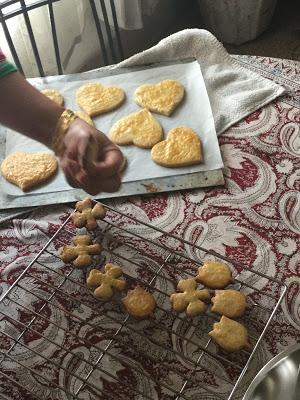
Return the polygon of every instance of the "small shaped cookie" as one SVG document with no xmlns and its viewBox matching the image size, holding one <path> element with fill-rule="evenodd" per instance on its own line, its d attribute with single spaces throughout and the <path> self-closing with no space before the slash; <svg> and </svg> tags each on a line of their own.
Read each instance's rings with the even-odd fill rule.
<svg viewBox="0 0 300 400">
<path fill-rule="evenodd" d="M 151 157 L 153 161 L 159 165 L 170 168 L 175 167 L 183 167 L 198 164 L 203 161 L 202 146 L 200 139 L 196 133 L 190 127 L 178 127 L 170 130 L 165 140 L 158 143 L 153 146 L 151 152 Z"/>
<path fill-rule="evenodd" d="M 83 111 L 76 111 L 74 114 L 81 119 L 87 123 L 92 126 L 94 126 L 94 122 L 93 121 L 88 114 L 87 114 Z"/>
<path fill-rule="evenodd" d="M 75 246 L 64 246 L 62 253 L 62 260 L 67 263 L 69 262 L 73 262 L 73 265 L 78 268 L 88 267 L 92 262 L 92 255 L 101 254 L 101 248 L 100 244 L 92 244 L 92 238 L 88 235 L 78 235 L 73 238 L 73 243 L 74 241 Z"/>
<path fill-rule="evenodd" d="M 117 279 L 122 275 L 122 269 L 118 266 L 110 263 L 106 264 L 104 269 L 105 271 L 104 273 L 98 270 L 94 269 L 91 270 L 87 279 L 87 286 L 90 288 L 95 288 L 94 293 L 95 297 L 105 300 L 110 299 L 113 295 L 113 289 L 122 290 L 125 288 L 126 284 L 125 280 L 121 279 Z"/>
<path fill-rule="evenodd" d="M 64 105 L 64 99 L 62 95 L 60 94 L 58 90 L 54 89 L 45 89 L 40 92 L 42 93 L 47 97 L 59 105 L 62 106 Z"/>
<path fill-rule="evenodd" d="M 194 278 L 184 280 L 180 280 L 176 288 L 183 293 L 173 293 L 170 297 L 170 301 L 175 311 L 180 312 L 186 311 L 186 314 L 191 317 L 204 313 L 206 308 L 205 303 L 201 300 L 206 300 L 210 298 L 209 293 L 207 289 L 200 290 L 196 290 L 197 284 Z"/>
<path fill-rule="evenodd" d="M 97 219 L 102 219 L 106 216 L 106 211 L 104 207 L 99 203 L 94 204 L 91 199 L 87 198 L 83 200 L 78 202 L 77 202 L 75 207 L 77 211 L 74 212 L 71 217 L 75 226 L 78 228 L 81 228 L 85 226 L 88 230 L 93 230 L 97 228 Z"/>
<path fill-rule="evenodd" d="M 41 152 L 35 153 L 15 152 L 7 156 L 3 161 L 1 165 L 1 172 L 6 180 L 20 187 L 24 192 L 46 181 L 56 173 L 58 165 L 55 155 Z"/>
<path fill-rule="evenodd" d="M 125 93 L 121 88 L 114 86 L 104 86 L 99 83 L 88 83 L 83 85 L 77 90 L 76 95 L 76 100 L 81 109 L 87 113 L 91 117 L 108 112 L 120 106 L 123 102 L 125 98 Z"/>
<path fill-rule="evenodd" d="M 246 299 L 245 295 L 240 292 L 236 290 L 229 289 L 227 290 L 216 290 L 215 295 L 211 300 L 213 304 L 211 311 L 219 314 L 224 315 L 230 318 L 234 318 L 241 317 L 245 313 L 246 307 Z"/>
<path fill-rule="evenodd" d="M 156 84 L 146 84 L 142 85 L 135 90 L 134 96 L 136 103 L 140 106 L 149 110 L 166 116 L 170 116 L 182 100 L 184 96 L 184 88 L 182 84 L 178 81 L 174 80 L 164 80 Z"/>
<path fill-rule="evenodd" d="M 110 130 L 109 136 L 113 143 L 120 145 L 128 145 L 133 144 L 141 148 L 151 148 L 163 139 L 163 132 L 160 124 L 146 108 L 142 110 L 131 114 L 117 121 Z"/>
<path fill-rule="evenodd" d="M 245 327 L 241 324 L 225 316 L 222 316 L 220 322 L 214 323 L 213 328 L 208 334 L 220 347 L 229 352 L 235 352 L 250 346 L 248 339 L 248 333 Z"/>
<path fill-rule="evenodd" d="M 152 294 L 140 287 L 136 287 L 135 289 L 128 291 L 126 297 L 122 299 L 122 301 L 128 313 L 129 314 L 135 317 L 140 318 L 146 317 L 152 315 L 154 310 L 156 306 L 156 302 Z"/>
<path fill-rule="evenodd" d="M 222 289 L 226 286 L 233 281 L 231 271 L 227 264 L 219 261 L 205 261 L 203 265 L 198 268 L 198 274 L 196 277 L 196 281 L 203 284 L 208 287 L 214 289 Z"/>
</svg>

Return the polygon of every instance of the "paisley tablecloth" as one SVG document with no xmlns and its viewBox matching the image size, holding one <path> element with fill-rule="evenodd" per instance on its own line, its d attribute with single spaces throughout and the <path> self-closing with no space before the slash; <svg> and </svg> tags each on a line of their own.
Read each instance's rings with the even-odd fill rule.
<svg viewBox="0 0 300 400">
<path fill-rule="evenodd" d="M 237 60 L 245 66 L 285 86 L 288 93 L 262 109 L 258 110 L 222 135 L 219 139 L 225 169 L 226 187 L 187 191 L 111 201 L 109 205 L 169 232 L 174 233 L 207 249 L 211 249 L 276 278 L 285 283 L 288 288 L 286 296 L 250 366 L 251 377 L 272 357 L 290 345 L 300 341 L 300 132 L 300 63 L 264 57 L 236 56 Z M 0 290 L 3 294 L 20 273 L 56 230 L 69 211 L 69 207 L 57 205 L 38 209 L 11 218 L 10 213 L 1 213 L 0 236 Z M 18 381 L 45 400 L 72 398 L 48 385 L 40 378 L 2 358 L 0 353 L 0 400 L 34 399 L 34 397 L 5 378 L 3 372 L 10 374 L 16 367 Z M 144 390 L 152 399 L 169 399 L 177 397 L 160 391 L 157 386 L 148 384 L 129 373 L 113 359 L 105 358 L 101 361 L 105 368 L 124 382 L 118 393 L 110 396 L 81 390 L 79 399 L 129 398 L 142 399 L 142 395 L 130 395 L 130 387 L 133 383 Z M 72 365 L 81 373 L 85 365 L 75 365 L 68 352 L 54 350 L 51 345 L 46 348 L 39 336 L 25 334 L 23 340 L 37 352 L 34 356 L 25 351 L 17 353 L 19 361 L 28 366 L 37 365 L 37 354 L 43 354 L 62 365 Z M 62 331 L 52 331 L 46 323 L 35 328 L 60 343 L 62 348 L 84 353 L 81 342 L 76 343 Z M 43 361 L 40 371 L 51 380 L 55 379 L 72 392 L 76 383 L 62 370 L 57 377 L 53 369 Z M 25 324 L 28 323 L 28 313 L 19 310 L 7 299 L 0 306 L 0 312 L 14 317 Z M 139 367 L 150 373 L 165 373 L 159 371 L 159 360 L 169 356 L 149 346 L 149 351 L 158 361 L 157 366 L 151 368 L 140 360 Z M 19 327 L 10 322 L 0 313 L 0 328 L 14 338 Z M 217 398 L 194 387 L 187 390 L 187 398 L 211 400 Z M 66 316 L 49 308 L 47 318 L 61 322 Z M 0 350 L 5 352 L 11 344 L 6 335 L 0 333 Z M 242 382 L 235 397 L 240 400 L 249 383 L 250 377 Z M 119 355 L 126 356 L 126 341 L 115 350 Z M 77 313 L 85 318 L 92 318 L 85 309 L 79 307 Z M 30 297 L 29 291 L 25 293 L 15 291 L 14 295 L 19 302 L 23 295 Z M 91 332 L 80 332 L 92 341 L 96 340 Z M 150 233 L 146 229 L 141 233 L 146 236 Z M 34 287 L 29 279 L 28 288 Z M 155 336 L 155 328 L 150 333 Z"/>
</svg>

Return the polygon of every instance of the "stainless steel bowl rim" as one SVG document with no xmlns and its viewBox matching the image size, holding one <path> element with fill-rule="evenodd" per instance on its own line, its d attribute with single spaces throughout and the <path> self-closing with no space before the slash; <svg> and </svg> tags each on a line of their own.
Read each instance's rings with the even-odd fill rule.
<svg viewBox="0 0 300 400">
<path fill-rule="evenodd" d="M 296 344 L 290 346 L 285 350 L 280 353 L 269 361 L 258 373 L 253 380 L 247 390 L 242 400 L 250 400 L 253 393 L 255 389 L 259 384 L 265 377 L 270 370 L 279 362 L 291 354 L 300 349 L 300 343 L 296 343 Z"/>
</svg>

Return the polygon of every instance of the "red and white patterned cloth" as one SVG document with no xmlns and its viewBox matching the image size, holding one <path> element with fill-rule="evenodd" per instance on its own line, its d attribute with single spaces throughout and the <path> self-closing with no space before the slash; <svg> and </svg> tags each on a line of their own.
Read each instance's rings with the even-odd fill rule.
<svg viewBox="0 0 300 400">
<path fill-rule="evenodd" d="M 257 111 L 218 137 L 225 166 L 226 185 L 222 187 L 165 194 L 111 201 L 110 205 L 169 232 L 175 233 L 208 249 L 214 250 L 247 265 L 252 264 L 256 269 L 280 280 L 288 286 L 287 294 L 264 339 L 251 366 L 252 375 L 273 356 L 292 344 L 300 341 L 300 115 L 300 63 L 263 57 L 238 56 L 237 60 L 247 67 L 285 86 L 289 93 Z M 69 208 L 59 205 L 35 210 L 27 215 L 4 221 L 0 227 L 0 273 L 1 289 L 3 293 L 58 227 Z M 1 399 L 33 399 L 1 376 L 0 383 Z M 61 363 L 72 362 L 62 353 L 59 358 L 52 348 L 44 349 L 42 341 L 32 336 L 31 341 L 37 352 L 59 359 Z M 42 390 L 42 382 L 20 368 L 19 375 L 27 386 L 35 390 Z M 132 384 L 132 378 L 117 363 L 111 361 L 106 367 L 111 369 L 111 373 L 122 377 L 125 386 Z M 54 388 L 45 387 L 43 394 L 45 399 L 67 399 L 66 395 L 55 392 Z M 73 343 L 59 332 L 59 339 L 63 345 L 79 352 L 83 351 L 80 343 Z M 153 399 L 172 398 L 158 393 L 156 387 L 151 386 L 148 393 Z M 57 378 L 60 383 L 71 389 L 74 382 L 63 374 Z M 242 383 L 237 395 L 238 400 L 249 384 L 249 378 Z M 199 399 L 214 398 L 202 396 L 193 387 L 192 398 Z M 10 307 L 9 301 L 4 301 L 0 310 L 9 313 Z M 20 313 L 17 317 L 27 324 L 29 316 Z M 46 318 L 63 319 L 64 315 L 51 315 L 51 309 Z M 0 335 L 0 348 L 7 349 L 4 337 Z M 167 357 L 153 349 L 149 346 L 156 358 Z M 96 399 L 105 398 L 89 394 L 81 399 Z M 30 365 L 25 351 L 20 359 Z M 125 357 L 126 349 L 119 348 L 118 353 Z M 51 336 L 52 332 L 44 325 L 44 333 Z M 13 332 L 12 327 L 2 324 L 8 331 Z M 46 373 L 52 378 L 53 371 L 49 368 Z M 140 364 L 140 368 L 147 370 L 148 365 Z M 38 362 L 33 356 L 32 363 Z M 142 386 L 146 382 L 137 382 Z M 79 314 L 85 311 L 78 309 Z"/>
</svg>

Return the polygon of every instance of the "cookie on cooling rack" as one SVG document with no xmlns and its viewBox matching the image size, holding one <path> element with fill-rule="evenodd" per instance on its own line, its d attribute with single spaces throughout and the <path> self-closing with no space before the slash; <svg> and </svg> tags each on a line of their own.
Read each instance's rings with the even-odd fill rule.
<svg viewBox="0 0 300 400">
<path fill-rule="evenodd" d="M 122 303 L 123 303 L 128 313 L 133 316 L 139 318 L 143 318 L 152 315 L 156 306 L 156 302 L 152 294 L 140 287 L 136 287 L 135 289 L 129 290 L 125 298 L 122 299 Z"/>
<path fill-rule="evenodd" d="M 197 290 L 197 283 L 193 277 L 189 279 L 184 279 L 180 280 L 177 286 L 177 290 L 183 293 L 175 293 L 171 294 L 170 299 L 173 309 L 177 312 L 181 312 L 185 311 L 188 316 L 192 317 L 201 314 L 205 312 L 206 306 L 202 300 L 206 300 L 210 298 L 209 293 L 207 289 Z"/>
<path fill-rule="evenodd" d="M 80 228 L 85 227 L 89 230 L 95 230 L 97 227 L 97 220 L 105 218 L 106 212 L 105 208 L 99 203 L 94 204 L 90 198 L 85 199 L 77 202 L 75 206 L 76 211 L 71 216 L 73 222 L 76 227 Z"/>
<path fill-rule="evenodd" d="M 220 322 L 214 323 L 213 328 L 208 334 L 221 348 L 229 352 L 235 352 L 250 346 L 248 339 L 248 333 L 246 328 L 240 323 L 225 316 L 222 316 Z"/>
<path fill-rule="evenodd" d="M 87 287 L 94 289 L 94 293 L 95 297 L 103 300 L 107 300 L 112 297 L 115 289 L 120 291 L 124 289 L 126 285 L 126 281 L 118 278 L 122 275 L 122 268 L 119 266 L 109 263 L 105 265 L 104 270 L 106 272 L 102 272 L 96 269 L 92 269 L 89 273 L 87 280 Z"/>
<path fill-rule="evenodd" d="M 218 261 L 205 261 L 203 265 L 198 268 L 198 274 L 196 277 L 196 281 L 212 289 L 222 289 L 226 287 L 226 286 L 233 281 L 231 271 L 229 267 L 226 263 Z"/>
<path fill-rule="evenodd" d="M 100 254 L 102 249 L 100 244 L 92 244 L 92 239 L 90 235 L 78 235 L 73 238 L 74 246 L 64 246 L 61 257 L 63 261 L 67 263 L 69 262 L 73 262 L 73 265 L 78 268 L 88 267 L 92 262 L 92 255 Z"/>
<path fill-rule="evenodd" d="M 215 295 L 211 300 L 213 304 L 211 311 L 219 314 L 224 315 L 230 318 L 234 318 L 241 317 L 245 312 L 247 304 L 246 303 L 246 298 L 244 294 L 236 290 L 229 289 L 227 290 L 216 290 Z"/>
</svg>

